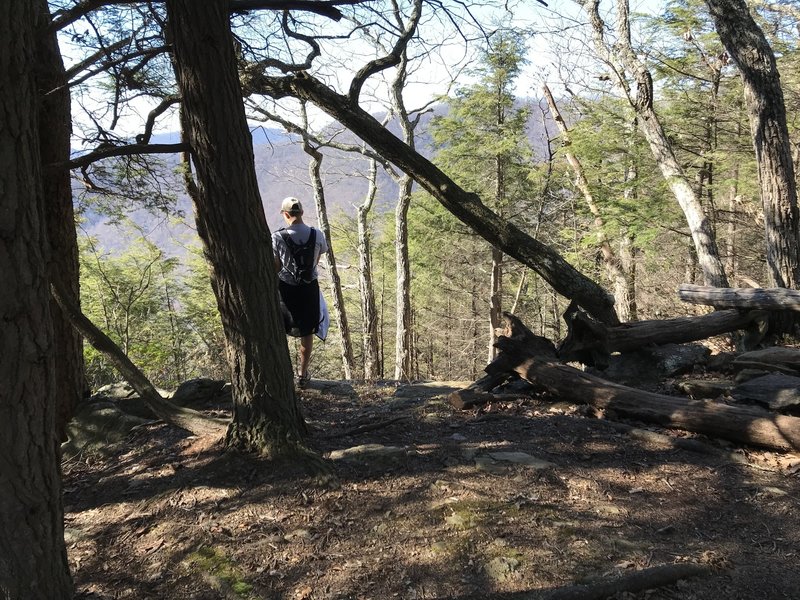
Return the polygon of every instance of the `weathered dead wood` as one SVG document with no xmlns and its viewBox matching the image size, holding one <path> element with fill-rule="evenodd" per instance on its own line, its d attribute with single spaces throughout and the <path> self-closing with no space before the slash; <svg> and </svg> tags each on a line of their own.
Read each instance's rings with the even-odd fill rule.
<svg viewBox="0 0 800 600">
<path fill-rule="evenodd" d="M 772 414 L 761 409 L 745 406 L 731 406 L 719 403 L 688 400 L 684 398 L 651 393 L 620 385 L 588 374 L 568 366 L 529 357 L 516 368 L 516 372 L 529 381 L 543 387 L 562 400 L 589 404 L 622 417 L 660 425 L 665 427 L 681 429 L 746 444 L 784 451 L 800 451 L 800 418 Z"/>
<path fill-rule="evenodd" d="M 515 372 L 539 389 L 544 389 L 561 400 L 590 405 L 621 417 L 699 433 L 736 442 L 778 450 L 800 450 L 800 418 L 772 414 L 759 408 L 689 400 L 684 398 L 651 393 L 614 383 L 559 363 L 550 349 L 549 341 L 531 333 L 516 316 L 505 313 L 504 318 L 508 335 L 501 336 L 496 344 L 501 353 L 485 370 L 490 374 L 499 374 L 512 365 Z"/>
<path fill-rule="evenodd" d="M 65 294 L 61 293 L 56 284 L 51 284 L 51 292 L 53 297 L 65 313 L 72 324 L 89 343 L 106 356 L 135 390 L 153 413 L 165 422 L 200 436 L 224 436 L 228 425 L 223 420 L 210 418 L 197 411 L 177 406 L 162 397 L 158 391 L 148 379 L 108 336 L 95 326 Z"/>
<path fill-rule="evenodd" d="M 683 580 L 711 574 L 716 570 L 710 565 L 691 563 L 674 563 L 644 569 L 625 574 L 613 579 L 607 579 L 588 584 L 567 586 L 548 591 L 536 590 L 527 590 L 514 592 L 484 593 L 479 596 L 474 595 L 454 597 L 447 597 L 451 600 L 508 600 L 601 600 L 668 586 Z"/>
<path fill-rule="evenodd" d="M 407 420 L 410 417 L 407 415 L 403 415 L 376 422 L 365 424 L 348 430 L 339 434 L 338 434 L 329 437 L 333 438 L 347 437 L 377 430 L 391 425 L 399 421 Z"/>
<path fill-rule="evenodd" d="M 774 311 L 787 310 L 800 311 L 800 291 L 782 288 L 721 288 L 688 284 L 683 284 L 679 287 L 678 295 L 681 300 L 688 303 L 713 306 L 717 308 L 734 308 L 757 309 Z"/>
<path fill-rule="evenodd" d="M 500 393 L 491 393 L 466 387 L 465 389 L 452 392 L 447 397 L 448 402 L 455 408 L 459 410 L 466 410 L 493 402 L 508 402 L 528 397 L 528 394 Z"/>
<path fill-rule="evenodd" d="M 767 315 L 764 311 L 751 311 L 743 312 L 736 310 L 717 311 L 706 315 L 659 320 L 653 320 L 625 323 L 619 326 L 609 327 L 593 319 L 584 312 L 571 308 L 565 315 L 569 333 L 558 348 L 558 356 L 565 361 L 576 361 L 603 368 L 607 363 L 607 357 L 614 352 L 628 352 L 650 345 L 662 345 L 670 343 L 684 343 L 708 338 L 717 335 L 743 329 L 759 328 L 761 323 L 766 321 Z"/>
</svg>

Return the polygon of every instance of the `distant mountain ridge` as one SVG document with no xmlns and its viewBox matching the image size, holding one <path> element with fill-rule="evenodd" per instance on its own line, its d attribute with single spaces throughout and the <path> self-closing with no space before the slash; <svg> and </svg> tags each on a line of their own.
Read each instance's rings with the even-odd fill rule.
<svg viewBox="0 0 800 600">
<path fill-rule="evenodd" d="M 303 151 L 299 137 L 280 128 L 251 123 L 255 169 L 260 193 L 267 221 L 271 230 L 283 225 L 278 208 L 282 199 L 288 196 L 296 196 L 305 204 L 308 221 L 315 225 L 317 221 L 309 172 L 310 156 Z M 369 184 L 367 177 L 369 162 L 364 156 L 324 147 L 320 149 L 323 155 L 322 167 L 326 209 L 331 219 L 340 213 L 354 215 L 364 200 Z M 187 241 L 194 234 L 193 208 L 187 195 L 179 194 L 178 207 L 187 216 L 184 223 L 174 223 L 141 210 L 134 212 L 133 218 L 148 235 L 149 239 L 171 255 L 184 255 Z M 97 215 L 88 214 L 84 230 L 100 240 L 101 245 L 111 250 L 119 249 L 126 244 L 115 227 L 107 224 Z M 379 169 L 378 193 L 374 210 L 378 213 L 393 209 L 398 190 L 396 183 L 385 171 Z M 546 141 L 555 129 L 549 121 L 544 125 L 540 115 L 531 116 L 528 125 L 529 139 L 540 158 L 545 156 Z M 446 114 L 446 106 L 440 105 L 421 119 L 416 136 L 416 145 L 419 152 L 429 157 L 433 150 L 427 127 L 434 116 Z M 337 142 L 358 145 L 362 143 L 354 134 L 342 130 L 339 124 L 321 133 L 336 136 Z M 152 143 L 178 143 L 181 136 L 173 131 L 152 136 Z M 399 128 L 396 122 L 390 124 L 389 130 L 399 138 Z M 177 156 L 165 159 L 177 162 Z M 380 120 L 385 116 L 379 114 L 375 117 Z"/>
</svg>

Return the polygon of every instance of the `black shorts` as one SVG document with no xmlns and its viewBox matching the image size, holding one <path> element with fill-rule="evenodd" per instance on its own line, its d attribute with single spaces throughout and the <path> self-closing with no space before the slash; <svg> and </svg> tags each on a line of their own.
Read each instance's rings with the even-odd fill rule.
<svg viewBox="0 0 800 600">
<path fill-rule="evenodd" d="M 321 321 L 319 291 L 319 285 L 317 280 L 299 285 L 291 285 L 279 279 L 279 288 L 281 304 L 281 309 L 287 334 L 296 337 L 303 337 L 317 332 Z"/>
</svg>

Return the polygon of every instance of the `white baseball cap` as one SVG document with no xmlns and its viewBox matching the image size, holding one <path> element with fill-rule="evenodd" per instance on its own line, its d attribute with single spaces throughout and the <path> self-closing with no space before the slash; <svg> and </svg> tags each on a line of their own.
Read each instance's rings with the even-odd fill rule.
<svg viewBox="0 0 800 600">
<path fill-rule="evenodd" d="M 293 197 L 287 197 L 282 201 L 281 208 L 281 212 L 285 212 L 291 215 L 298 215 L 303 213 L 303 208 L 301 202 L 297 198 Z"/>
</svg>

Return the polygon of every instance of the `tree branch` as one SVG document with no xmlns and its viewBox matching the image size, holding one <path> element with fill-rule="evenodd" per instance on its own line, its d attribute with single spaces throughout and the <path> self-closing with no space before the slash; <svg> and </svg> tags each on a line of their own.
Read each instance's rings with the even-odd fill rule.
<svg viewBox="0 0 800 600">
<path fill-rule="evenodd" d="M 228 427 L 224 420 L 207 417 L 200 412 L 178 406 L 163 398 L 157 390 L 147 378 L 109 337 L 98 328 L 82 313 L 80 309 L 56 283 L 51 282 L 51 294 L 72 324 L 94 347 L 108 358 L 137 392 L 148 407 L 161 419 L 168 423 L 197 435 L 210 435 L 222 437 Z"/>
<path fill-rule="evenodd" d="M 230 0 L 229 5 L 230 12 L 235 13 L 253 10 L 271 10 L 275 11 L 288 10 L 295 10 L 315 13 L 338 21 L 343 16 L 336 6 L 361 4 L 367 0 Z M 54 18 L 46 29 L 50 33 L 58 31 L 70 25 L 91 12 L 107 6 L 118 5 L 137 4 L 142 0 L 83 0 L 71 8 L 54 13 Z"/>
<path fill-rule="evenodd" d="M 69 161 L 47 165 L 50 168 L 65 168 L 70 170 L 85 167 L 97 161 L 107 158 L 123 156 L 128 156 L 140 154 L 176 154 L 190 150 L 190 146 L 186 143 L 170 144 L 150 144 L 139 143 L 119 146 L 102 147 Z"/>
<path fill-rule="evenodd" d="M 400 63 L 402 55 L 415 32 L 420 19 L 422 6 L 422 0 L 415 0 L 413 10 L 408 23 L 405 29 L 396 42 L 392 50 L 388 55 L 372 61 L 360 69 L 351 82 L 348 95 L 350 101 L 354 106 L 357 105 L 361 89 L 366 80 L 371 76 L 390 67 L 395 66 Z"/>
</svg>

